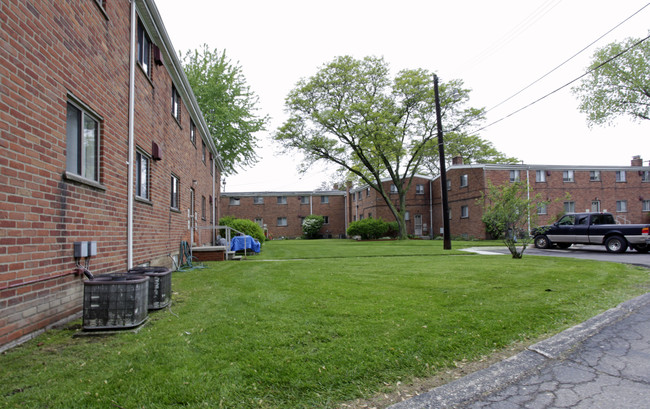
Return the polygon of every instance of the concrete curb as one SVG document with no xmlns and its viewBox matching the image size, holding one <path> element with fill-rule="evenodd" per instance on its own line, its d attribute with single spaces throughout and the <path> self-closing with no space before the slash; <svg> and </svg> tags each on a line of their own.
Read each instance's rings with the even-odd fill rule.
<svg viewBox="0 0 650 409">
<path fill-rule="evenodd" d="M 407 400 L 391 405 L 388 409 L 430 409 L 449 408 L 471 402 L 481 396 L 495 391 L 514 382 L 534 370 L 559 359 L 605 327 L 622 319 L 646 305 L 650 303 L 650 292 L 625 302 L 590 319 L 541 342 L 532 345 L 526 350 L 512 357 L 457 380 Z"/>
</svg>

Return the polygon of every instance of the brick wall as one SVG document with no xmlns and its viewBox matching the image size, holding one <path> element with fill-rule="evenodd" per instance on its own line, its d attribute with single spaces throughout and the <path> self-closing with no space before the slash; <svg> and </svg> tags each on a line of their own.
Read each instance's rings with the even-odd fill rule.
<svg viewBox="0 0 650 409">
<path fill-rule="evenodd" d="M 221 216 L 229 216 L 256 221 L 261 220 L 262 224 L 266 226 L 270 238 L 279 238 L 284 237 L 293 238 L 302 236 L 302 218 L 313 214 L 327 217 L 328 223 L 321 228 L 320 233 L 325 237 L 337 238 L 345 234 L 346 227 L 345 218 L 345 192 L 334 191 L 332 192 L 289 192 L 257 193 L 253 192 L 239 193 L 221 193 Z M 279 218 L 286 221 L 286 226 L 281 226 L 278 222 Z M 279 204 L 278 197 L 283 198 Z"/>
<path fill-rule="evenodd" d="M 91 260 L 90 269 L 96 274 L 126 271 L 127 264 L 127 191 L 130 4 L 129 0 L 114 0 L 104 11 L 94 0 L 26 2 L 11 0 L 0 2 L 0 347 L 25 339 L 38 330 L 65 319 L 82 309 L 83 277 L 74 274 L 73 244 L 77 241 L 97 241 L 99 254 Z M 136 200 L 134 206 L 134 264 L 172 262 L 168 255 L 178 251 L 180 240 L 189 240 L 187 221 L 190 187 L 195 188 L 199 225 L 210 224 L 210 205 L 206 204 L 206 220 L 201 219 L 201 197 L 208 203 L 214 189 L 209 164 L 203 165 L 200 136 L 197 149 L 189 140 L 189 111 L 183 102 L 180 123 L 171 116 L 170 100 L 172 79 L 167 69 L 170 60 L 163 65 L 151 67 L 150 79 L 138 65 L 136 72 L 135 141 L 138 149 L 150 157 L 153 141 L 162 147 L 162 161 L 150 161 L 150 199 Z M 66 175 L 66 103 L 71 100 L 99 116 L 99 182 L 91 183 Z M 170 210 L 170 173 L 179 176 L 181 189 L 179 211 Z"/>
</svg>

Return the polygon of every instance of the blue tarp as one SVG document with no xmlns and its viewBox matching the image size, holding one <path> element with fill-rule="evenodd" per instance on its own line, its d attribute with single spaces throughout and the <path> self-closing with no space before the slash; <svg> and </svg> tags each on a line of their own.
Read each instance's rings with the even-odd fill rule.
<svg viewBox="0 0 650 409">
<path fill-rule="evenodd" d="M 231 251 L 237 251 L 247 249 L 254 251 L 255 253 L 259 253 L 261 249 L 261 244 L 250 236 L 237 236 L 232 238 L 231 243 Z"/>
</svg>

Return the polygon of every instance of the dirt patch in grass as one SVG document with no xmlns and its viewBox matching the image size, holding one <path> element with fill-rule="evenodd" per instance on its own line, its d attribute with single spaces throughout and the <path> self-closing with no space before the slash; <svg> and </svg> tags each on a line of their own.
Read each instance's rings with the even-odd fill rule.
<svg viewBox="0 0 650 409">
<path fill-rule="evenodd" d="M 476 361 L 464 361 L 456 363 L 456 367 L 444 370 L 434 377 L 423 379 L 416 379 L 409 383 L 393 385 L 386 384 L 386 388 L 393 390 L 391 392 L 381 393 L 370 399 L 361 399 L 341 404 L 338 409 L 381 409 L 429 391 L 437 387 L 441 386 L 488 367 L 496 363 L 511 357 L 523 351 L 528 347 L 544 339 L 546 337 L 541 337 L 535 340 L 522 341 L 515 343 L 504 349 L 497 351 L 490 355 L 482 358 Z"/>
</svg>

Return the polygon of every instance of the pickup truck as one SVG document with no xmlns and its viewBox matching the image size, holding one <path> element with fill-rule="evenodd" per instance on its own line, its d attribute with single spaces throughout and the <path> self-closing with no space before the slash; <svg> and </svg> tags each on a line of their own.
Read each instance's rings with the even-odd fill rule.
<svg viewBox="0 0 650 409">
<path fill-rule="evenodd" d="M 587 213 L 574 213 L 566 214 L 553 224 L 549 226 L 544 226 L 534 229 L 531 233 L 534 238 L 534 245 L 538 248 L 548 248 L 555 246 L 562 248 L 567 248 L 574 244 L 603 244 L 608 252 L 623 253 L 629 247 L 641 253 L 647 253 L 650 249 L 650 224 L 616 224 L 614 217 L 611 213 L 589 212 Z"/>
</svg>

